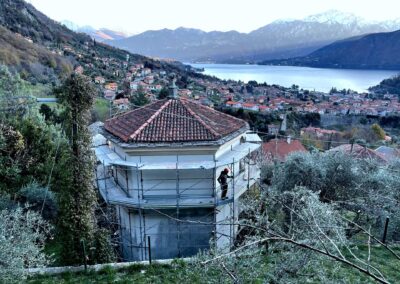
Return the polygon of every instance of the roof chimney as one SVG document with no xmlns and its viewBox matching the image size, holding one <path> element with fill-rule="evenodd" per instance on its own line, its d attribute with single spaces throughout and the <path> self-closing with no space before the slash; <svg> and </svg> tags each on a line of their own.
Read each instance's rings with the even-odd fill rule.
<svg viewBox="0 0 400 284">
<path fill-rule="evenodd" d="M 290 144 L 291 144 L 291 136 L 289 136 L 291 135 L 287 136 L 287 143 Z"/>
<path fill-rule="evenodd" d="M 171 85 L 169 87 L 169 98 L 172 99 L 177 99 L 179 98 L 178 93 L 178 88 L 175 83 L 176 82 L 176 78 L 174 76 L 172 79 Z"/>
</svg>

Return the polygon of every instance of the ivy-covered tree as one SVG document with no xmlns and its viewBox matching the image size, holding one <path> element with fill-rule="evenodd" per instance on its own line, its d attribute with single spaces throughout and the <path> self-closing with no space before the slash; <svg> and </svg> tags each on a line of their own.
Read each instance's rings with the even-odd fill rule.
<svg viewBox="0 0 400 284">
<path fill-rule="evenodd" d="M 60 148 L 60 159 L 59 170 L 55 174 L 57 178 L 54 185 L 57 189 L 59 211 L 57 240 L 62 246 L 60 259 L 65 265 L 82 264 L 85 256 L 87 258 L 87 263 L 112 262 L 114 255 L 110 242 L 108 231 L 97 226 L 95 215 L 96 201 L 96 196 L 92 182 L 93 178 L 94 162 L 91 149 L 91 138 L 88 128 L 90 114 L 96 93 L 94 86 L 88 77 L 77 74 L 72 74 L 57 92 L 57 96 L 65 108 L 64 129 L 69 140 L 70 148 Z M 83 251 L 83 244 L 87 247 L 86 256 Z"/>
<path fill-rule="evenodd" d="M 58 232 L 59 240 L 62 244 L 61 258 L 64 264 L 79 264 L 83 262 L 82 247 L 81 242 L 88 244 L 93 243 L 95 227 L 94 210 L 96 199 L 95 191 L 92 184 L 93 172 L 93 161 L 91 153 L 91 142 L 90 135 L 87 128 L 89 122 L 90 114 L 96 92 L 94 87 L 88 78 L 77 74 L 73 74 L 65 82 L 56 96 L 64 106 L 66 111 L 65 130 L 67 136 L 70 142 L 71 147 L 70 151 L 65 151 L 62 155 L 66 156 L 66 161 L 63 181 L 60 185 L 58 194 L 59 198 L 59 209 Z"/>
</svg>

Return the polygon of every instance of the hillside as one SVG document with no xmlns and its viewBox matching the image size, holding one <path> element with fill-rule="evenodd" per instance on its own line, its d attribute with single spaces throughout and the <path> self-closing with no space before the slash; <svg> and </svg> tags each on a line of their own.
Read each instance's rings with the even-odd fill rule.
<svg viewBox="0 0 400 284">
<path fill-rule="evenodd" d="M 281 60 L 265 61 L 261 64 L 282 65 L 303 66 L 328 68 L 371 69 L 381 69 L 400 70 L 400 30 L 395 32 L 371 34 L 364 36 L 351 38 L 333 43 L 317 50 L 306 56 Z"/>
<path fill-rule="evenodd" d="M 5 28 L 0 26 L 0 63 L 10 66 L 13 66 L 15 71 L 20 72 L 23 78 L 32 82 L 47 83 L 53 81 L 57 81 L 58 76 L 62 77 L 65 74 L 70 73 L 73 69 L 74 59 L 64 57 L 52 52 L 40 45 L 33 43 L 23 36 L 11 32 Z"/>
<path fill-rule="evenodd" d="M 303 56 L 335 41 L 370 33 L 394 31 L 400 27 L 400 23 L 396 21 L 382 22 L 369 22 L 351 14 L 334 11 L 329 11 L 325 13 L 310 16 L 300 20 L 282 20 L 273 22 L 249 33 L 240 33 L 235 31 L 221 32 L 216 31 L 206 32 L 197 29 L 179 28 L 174 30 L 166 29 L 145 32 L 125 39 L 106 41 L 110 44 L 134 52 L 153 57 L 172 58 L 183 61 L 198 62 L 211 62 L 232 63 L 255 62 L 270 59 L 276 59 Z"/>
<path fill-rule="evenodd" d="M 160 69 L 186 76 L 192 74 L 182 64 L 174 63 L 174 64 L 153 60 L 143 56 L 127 52 L 111 46 L 93 41 L 89 35 L 82 33 L 77 33 L 69 29 L 64 25 L 52 20 L 29 4 L 22 0 L 1 0 L 0 5 L 0 26 L 2 30 L 1 37 L 4 42 L 1 46 L 2 56 L 0 62 L 15 68 L 19 72 L 23 70 L 28 72 L 28 77 L 33 77 L 37 80 L 43 76 L 47 82 L 54 82 L 58 79 L 50 74 L 59 74 L 62 69 L 69 71 L 68 62 L 72 66 L 82 65 L 85 75 L 91 76 L 102 75 L 107 80 L 116 80 L 119 75 L 123 79 L 123 72 L 119 72 L 128 55 L 131 62 L 142 63 L 155 70 Z M 32 72 L 31 68 L 25 68 L 34 65 L 39 62 L 41 67 L 34 70 L 38 72 Z"/>
<path fill-rule="evenodd" d="M 392 94 L 396 94 L 400 96 L 400 73 L 399 75 L 386 79 L 382 81 L 376 86 L 370 87 L 369 90 L 377 94 L 388 94 L 386 93 Z"/>
</svg>

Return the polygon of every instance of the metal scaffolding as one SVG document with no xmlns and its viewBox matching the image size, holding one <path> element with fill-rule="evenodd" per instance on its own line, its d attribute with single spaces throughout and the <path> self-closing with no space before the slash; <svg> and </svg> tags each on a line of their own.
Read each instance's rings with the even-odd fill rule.
<svg viewBox="0 0 400 284">
<path fill-rule="evenodd" d="M 141 155 L 136 163 L 128 162 L 127 158 L 111 161 L 112 153 L 117 154 L 114 147 L 108 154 L 108 159 L 96 152 L 99 164 L 96 169 L 96 184 L 105 201 L 110 205 L 116 206 L 119 223 L 119 234 L 123 261 L 134 260 L 149 260 L 151 247 L 150 236 L 152 241 L 163 239 L 171 242 L 165 243 L 158 241 L 160 245 L 176 252 L 175 257 L 184 257 L 204 249 L 210 248 L 210 242 L 218 246 L 219 242 L 226 243 L 228 248 L 233 247 L 236 233 L 235 225 L 238 213 L 236 199 L 254 184 L 259 176 L 259 170 L 252 156 L 259 150 L 259 146 L 247 148 L 247 153 L 243 158 L 237 159 L 233 154 L 230 162 L 226 160 L 222 162 L 216 159 L 215 154 L 212 163 L 200 163 L 195 167 L 189 163 L 180 161 L 177 154 L 174 170 L 168 167 L 169 178 L 145 175 L 144 173 L 157 172 L 157 167 L 143 162 Z M 218 170 L 225 167 L 231 168 L 232 177 L 229 182 L 228 199 L 221 200 L 221 186 L 217 184 Z M 183 173 L 194 169 L 200 171 L 205 174 L 198 176 Z M 152 257 L 163 257 L 163 252 L 151 252 Z M 168 188 L 167 184 L 175 181 L 175 188 Z M 162 195 L 152 194 L 153 191 L 162 191 Z M 175 245 L 171 240 L 171 235 L 175 235 Z M 153 220 L 159 217 L 159 223 Z M 200 193 L 193 197 L 196 191 Z M 202 194 L 208 190 L 209 194 Z M 209 185 L 203 188 L 204 184 Z"/>
</svg>

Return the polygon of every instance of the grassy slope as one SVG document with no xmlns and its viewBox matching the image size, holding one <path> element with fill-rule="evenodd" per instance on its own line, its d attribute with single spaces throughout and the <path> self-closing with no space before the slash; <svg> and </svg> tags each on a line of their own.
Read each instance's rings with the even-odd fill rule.
<svg viewBox="0 0 400 284">
<path fill-rule="evenodd" d="M 42 46 L 31 42 L 18 35 L 13 33 L 1 26 L 0 27 L 0 63 L 11 66 L 15 66 L 22 71 L 28 73 L 32 72 L 32 68 L 30 68 L 29 64 L 39 64 L 46 68 L 51 68 L 60 74 L 65 74 L 72 71 L 72 63 L 67 59 L 58 55 L 54 54 Z"/>
<path fill-rule="evenodd" d="M 207 278 L 199 273 L 194 272 L 190 264 L 185 264 L 181 262 L 177 262 L 171 265 L 164 265 L 154 264 L 151 266 L 145 266 L 135 265 L 128 268 L 117 271 L 111 268 L 107 268 L 100 272 L 74 273 L 68 273 L 55 276 L 41 276 L 30 278 L 27 282 L 32 284 L 81 283 L 180 283 L 184 282 L 191 283 L 203 283 L 206 281 L 209 283 L 231 283 L 230 278 L 226 275 L 222 274 L 218 268 L 211 271 L 212 275 L 208 274 Z M 380 269 L 390 283 L 400 283 L 400 261 L 395 259 L 388 251 L 382 248 L 373 247 L 371 254 L 371 264 Z M 338 283 L 376 283 L 369 278 L 358 272 L 343 265 L 339 271 L 329 271 L 329 278 Z M 368 251 L 367 246 L 360 246 L 356 252 L 358 256 L 365 260 L 367 259 Z M 307 279 L 303 277 L 298 279 L 299 283 L 303 282 L 312 283 L 319 283 L 312 277 L 313 273 L 311 271 Z M 327 260 L 325 263 L 320 264 L 329 268 L 331 262 Z M 396 252 L 400 254 L 400 247 L 395 247 Z M 349 255 L 349 259 L 353 260 Z"/>
</svg>

